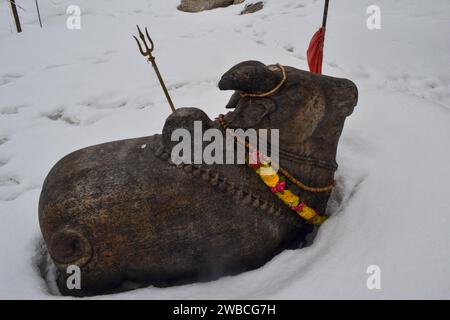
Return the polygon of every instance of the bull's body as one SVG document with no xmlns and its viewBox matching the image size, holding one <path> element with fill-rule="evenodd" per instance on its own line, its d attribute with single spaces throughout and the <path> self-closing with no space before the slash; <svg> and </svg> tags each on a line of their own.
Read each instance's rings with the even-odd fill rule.
<svg viewBox="0 0 450 320">
<path fill-rule="evenodd" d="M 51 257 L 60 271 L 59 288 L 66 293 L 66 268 L 70 265 L 79 265 L 82 273 L 82 290 L 67 293 L 79 295 L 92 294 L 118 287 L 125 279 L 158 285 L 169 285 L 191 281 L 208 280 L 227 274 L 233 274 L 261 266 L 281 250 L 291 247 L 298 247 L 314 229 L 273 195 L 252 170 L 244 165 L 174 165 L 170 160 L 170 133 L 178 127 L 189 128 L 194 120 L 201 120 L 206 128 L 219 126 L 198 109 L 180 109 L 167 120 L 162 135 L 106 143 L 77 151 L 60 160 L 48 175 L 42 191 L 39 210 L 41 229 Z M 304 155 L 298 159 L 291 154 L 281 155 L 281 164 L 291 171 L 293 175 L 310 184 L 323 185 L 333 179 L 337 143 L 346 117 L 353 110 L 357 95 L 355 86 L 347 80 L 318 76 L 289 67 L 287 76 L 302 84 L 301 91 L 296 83 L 286 83 L 281 92 L 272 98 L 256 99 L 251 98 L 233 99 L 236 110 L 227 116 L 230 122 L 239 123 L 242 128 L 257 127 L 281 128 L 280 143 Z M 330 193 L 310 193 L 294 187 L 295 191 L 311 206 L 324 214 Z M 263 106 L 244 118 L 240 115 L 249 104 Z M 303 124 L 282 126 L 290 119 L 305 119 Z M 268 78 L 258 84 L 273 87 Z M 234 80 L 229 76 L 222 79 L 221 86 L 225 86 L 228 79 Z M 275 118 L 268 112 L 281 112 Z M 314 152 L 315 157 L 309 157 L 308 151 Z M 298 127 L 299 132 L 291 131 Z"/>
<path fill-rule="evenodd" d="M 116 287 L 125 279 L 148 282 L 158 285 L 166 285 L 185 281 L 208 280 L 221 275 L 239 272 L 260 266 L 278 251 L 289 245 L 298 244 L 312 228 L 304 228 L 304 222 L 281 203 L 277 203 L 268 189 L 259 182 L 259 178 L 244 166 L 214 166 L 178 167 L 168 162 L 164 153 L 157 157 L 161 136 L 157 136 L 112 142 L 87 148 L 68 155 L 55 166 L 46 180 L 41 199 L 40 208 L 43 234 L 57 266 L 63 271 L 65 267 L 72 264 L 80 266 L 82 271 L 82 290 L 94 292 Z M 65 245 L 60 241 L 73 241 L 73 252 L 58 248 Z M 65 291 L 65 274 L 61 273 L 60 288 Z M 213 180 L 217 174 L 219 178 L 216 184 Z M 227 181 L 224 186 L 223 179 L 226 175 Z M 259 202 L 255 203 L 259 194 Z"/>
</svg>

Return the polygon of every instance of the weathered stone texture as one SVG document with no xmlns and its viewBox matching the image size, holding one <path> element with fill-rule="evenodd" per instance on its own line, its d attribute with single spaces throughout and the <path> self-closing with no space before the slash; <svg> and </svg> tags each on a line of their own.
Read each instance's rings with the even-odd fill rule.
<svg viewBox="0 0 450 320">
<path fill-rule="evenodd" d="M 226 7 L 235 4 L 241 3 L 245 1 L 246 0 L 182 0 L 181 3 L 178 8 L 179 10 L 189 12 L 198 12 L 206 10 L 209 10 L 221 7 Z"/>
<path fill-rule="evenodd" d="M 172 131 L 180 127 L 192 130 L 194 120 L 201 120 L 205 128 L 220 128 L 219 123 L 210 119 L 203 111 L 195 108 L 180 108 L 167 119 L 161 135 L 111 142 L 82 149 L 66 156 L 55 165 L 45 180 L 39 203 L 39 219 L 42 233 L 50 255 L 60 272 L 59 287 L 64 294 L 89 295 L 119 288 L 121 283 L 127 280 L 160 286 L 165 286 L 196 281 L 205 281 L 259 267 L 285 248 L 297 248 L 314 229 L 274 196 L 253 171 L 245 165 L 174 165 L 170 159 Z M 273 96 L 262 98 L 241 97 L 240 92 L 266 92 L 281 82 L 280 68 L 249 60 L 234 67 L 222 77 L 218 87 L 224 90 L 237 90 L 227 107 L 233 109 L 224 117 L 232 127 L 247 128 L 280 128 L 280 164 L 300 180 L 312 186 L 325 186 L 333 180 L 336 167 L 336 149 L 346 117 L 351 114 L 357 101 L 357 89 L 351 81 L 314 74 L 286 66 L 287 80 Z M 292 187 L 307 203 L 321 214 L 325 212 L 330 193 L 312 193 Z M 70 265 L 79 265 L 82 273 L 82 291 L 67 291 L 65 285 L 67 277 L 66 268 Z"/>
</svg>

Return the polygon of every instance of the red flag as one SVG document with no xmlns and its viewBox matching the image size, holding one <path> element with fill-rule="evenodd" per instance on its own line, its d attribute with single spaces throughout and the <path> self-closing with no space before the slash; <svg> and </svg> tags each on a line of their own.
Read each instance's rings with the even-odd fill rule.
<svg viewBox="0 0 450 320">
<path fill-rule="evenodd" d="M 323 53 L 325 34 L 325 27 L 321 27 L 314 35 L 311 40 L 307 52 L 307 59 L 310 71 L 310 72 L 315 73 L 321 74 L 322 72 Z"/>
<path fill-rule="evenodd" d="M 310 72 L 315 73 L 321 74 L 322 72 L 323 52 L 326 27 L 327 18 L 328 14 L 329 0 L 325 0 L 324 12 L 323 13 L 322 27 L 315 33 L 310 42 L 307 52 L 307 58 Z"/>
</svg>

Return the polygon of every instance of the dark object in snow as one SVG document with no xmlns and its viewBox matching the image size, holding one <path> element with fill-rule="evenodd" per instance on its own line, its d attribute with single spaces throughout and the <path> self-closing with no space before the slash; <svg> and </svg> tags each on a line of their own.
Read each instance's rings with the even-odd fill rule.
<svg viewBox="0 0 450 320">
<path fill-rule="evenodd" d="M 178 7 L 179 10 L 189 12 L 200 12 L 205 10 L 209 10 L 222 7 L 226 7 L 234 4 L 238 4 L 243 2 L 246 0 L 181 0 L 181 4 Z"/>
<path fill-rule="evenodd" d="M 192 131 L 194 121 L 202 121 L 203 129 L 220 127 L 218 122 L 210 120 L 204 112 L 195 108 L 180 108 L 167 119 L 161 135 L 112 142 L 85 148 L 68 155 L 57 163 L 46 178 L 41 195 L 39 207 L 40 226 L 51 257 L 59 271 L 59 287 L 65 295 L 90 295 L 117 290 L 124 281 L 133 281 L 143 285 L 167 286 L 191 282 L 212 280 L 224 275 L 234 274 L 259 267 L 285 248 L 298 248 L 314 230 L 314 226 L 307 223 L 273 195 L 254 172 L 245 165 L 174 165 L 169 158 L 172 145 L 171 134 L 175 128 L 185 128 Z M 250 95 L 271 90 L 281 79 L 280 68 L 249 60 L 235 66 L 222 77 L 218 87 L 224 90 L 237 90 L 227 107 L 235 109 L 224 117 L 231 126 L 239 128 L 280 128 L 280 164 L 294 176 L 310 186 L 324 186 L 333 180 L 337 165 L 335 160 L 337 144 L 347 116 L 351 114 L 357 101 L 357 89 L 351 81 L 314 74 L 286 66 L 287 79 L 279 90 L 269 97 L 259 98 L 240 95 L 241 90 Z M 294 186 L 293 190 L 309 205 L 324 215 L 330 193 L 308 193 Z M 81 290 L 67 290 L 66 283 L 70 264 L 81 267 Z"/>
<path fill-rule="evenodd" d="M 259 1 L 259 2 L 251 4 L 247 4 L 244 9 L 241 13 L 241 15 L 247 14 L 254 13 L 263 9 L 264 7 L 264 3 L 263 1 Z"/>
</svg>

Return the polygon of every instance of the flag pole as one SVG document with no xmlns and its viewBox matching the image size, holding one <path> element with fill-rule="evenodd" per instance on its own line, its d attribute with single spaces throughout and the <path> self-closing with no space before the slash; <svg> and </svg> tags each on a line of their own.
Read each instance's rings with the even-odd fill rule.
<svg viewBox="0 0 450 320">
<path fill-rule="evenodd" d="M 16 0 L 9 0 L 11 8 L 15 22 L 16 28 L 18 33 L 21 33 L 22 31 L 21 25 L 20 23 L 20 19 L 17 11 L 17 7 L 15 1 Z"/>
<path fill-rule="evenodd" d="M 42 29 L 42 23 L 41 18 L 40 11 L 38 3 L 38 0 L 35 0 L 37 12 L 39 20 L 40 26 Z"/>
<path fill-rule="evenodd" d="M 322 27 L 325 28 L 326 28 L 327 18 L 328 14 L 329 0 L 325 0 L 324 12 L 323 17 Z"/>
</svg>

